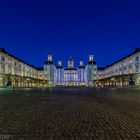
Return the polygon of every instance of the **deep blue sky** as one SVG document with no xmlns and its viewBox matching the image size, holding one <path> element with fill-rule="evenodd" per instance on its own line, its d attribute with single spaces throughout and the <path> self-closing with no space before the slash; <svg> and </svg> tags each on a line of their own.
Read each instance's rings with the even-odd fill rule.
<svg viewBox="0 0 140 140">
<path fill-rule="evenodd" d="M 6 49 L 13 54 L 29 63 L 33 64 L 37 66 L 42 66 L 44 61 L 47 59 L 47 55 L 50 51 L 53 55 L 56 62 L 59 59 L 63 60 L 64 65 L 67 66 L 67 59 L 71 56 L 75 59 L 77 67 L 80 59 L 84 59 L 85 64 L 88 59 L 89 52 L 92 52 L 99 66 L 104 66 L 113 62 L 117 60 L 127 54 L 131 52 L 135 48 L 140 46 L 140 4 L 139 0 L 83 0 L 62 0 L 64 1 L 58 0 L 15 0 L 0 0 L 0 47 Z"/>
</svg>

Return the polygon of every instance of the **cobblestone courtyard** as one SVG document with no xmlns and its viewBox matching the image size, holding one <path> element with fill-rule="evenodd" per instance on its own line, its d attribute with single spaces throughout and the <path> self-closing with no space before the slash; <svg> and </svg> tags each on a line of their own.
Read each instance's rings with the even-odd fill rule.
<svg viewBox="0 0 140 140">
<path fill-rule="evenodd" d="M 88 140 L 125 140 L 140 140 L 140 94 L 138 90 L 128 90 L 126 95 L 124 89 L 89 89 L 83 88 L 79 89 L 67 88 L 62 89 L 58 89 L 46 90 L 18 91 L 14 94 L 1 91 L 0 98 L 0 136 L 5 135 L 9 135 L 13 137 L 10 139 L 25 140 Z"/>
</svg>

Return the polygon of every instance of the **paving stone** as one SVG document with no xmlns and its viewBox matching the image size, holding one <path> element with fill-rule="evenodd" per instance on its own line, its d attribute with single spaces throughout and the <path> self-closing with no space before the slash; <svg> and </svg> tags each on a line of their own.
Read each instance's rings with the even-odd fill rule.
<svg viewBox="0 0 140 140">
<path fill-rule="evenodd" d="M 9 135 L 13 136 L 13 139 L 22 140 L 71 140 L 120 140 L 140 140 L 140 102 L 135 102 L 135 100 L 131 100 L 132 93 L 125 98 L 121 95 L 117 93 L 112 94 L 109 90 L 107 94 L 102 91 L 91 90 L 87 89 L 80 93 L 79 90 L 69 92 L 57 93 L 58 92 L 48 94 L 44 92 L 45 93 L 18 93 L 14 95 L 8 94 L 4 95 L 0 95 L 0 135 Z M 140 99 L 140 95 L 134 96 Z"/>
</svg>

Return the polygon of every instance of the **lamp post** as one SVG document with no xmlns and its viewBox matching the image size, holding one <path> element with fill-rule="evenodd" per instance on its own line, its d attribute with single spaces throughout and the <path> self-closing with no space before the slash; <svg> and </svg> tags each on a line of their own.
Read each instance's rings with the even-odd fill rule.
<svg viewBox="0 0 140 140">
<path fill-rule="evenodd" d="M 17 74 L 13 75 L 13 78 L 15 82 L 13 85 L 13 95 L 15 92 L 15 86 L 16 82 L 18 82 L 17 78 L 16 80 L 17 75 L 15 75 Z"/>
<path fill-rule="evenodd" d="M 16 83 L 13 83 L 13 78 L 15 81 L 15 79 L 11 74 L 10 72 L 8 75 L 8 81 L 7 86 L 11 86 L 12 88 L 12 92 L 14 95 L 15 91 L 15 87 L 14 84 Z"/>
<path fill-rule="evenodd" d="M 112 84 L 112 86 L 114 86 L 115 78 L 113 77 L 111 78 Z"/>
</svg>

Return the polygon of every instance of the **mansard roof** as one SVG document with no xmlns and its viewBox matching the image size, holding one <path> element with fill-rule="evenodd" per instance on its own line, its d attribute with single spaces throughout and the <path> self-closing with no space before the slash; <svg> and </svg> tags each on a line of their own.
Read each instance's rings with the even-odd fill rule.
<svg viewBox="0 0 140 140">
<path fill-rule="evenodd" d="M 1 52 L 19 61 L 35 69 L 37 68 L 35 66 L 28 63 L 24 61 L 19 58 L 8 52 L 3 48 L 0 48 L 0 52 Z"/>
<path fill-rule="evenodd" d="M 52 65 L 53 63 L 53 61 L 45 61 L 44 65 L 45 64 L 49 64 Z"/>
<path fill-rule="evenodd" d="M 63 70 L 78 70 L 75 68 L 66 68 Z"/>
<path fill-rule="evenodd" d="M 135 51 L 124 57 L 115 62 L 111 64 L 106 66 L 106 68 L 110 67 L 120 62 L 129 57 L 130 57 L 135 54 L 139 52 L 140 52 L 140 48 L 136 48 Z"/>
<path fill-rule="evenodd" d="M 88 63 L 89 65 L 92 64 L 98 64 L 94 61 L 89 61 Z"/>
<path fill-rule="evenodd" d="M 58 69 L 62 69 L 64 67 L 60 66 L 55 67 Z"/>
<path fill-rule="evenodd" d="M 84 69 L 86 67 L 84 66 L 79 66 L 79 69 Z"/>
<path fill-rule="evenodd" d="M 36 67 L 37 70 L 42 71 L 45 69 L 42 67 Z"/>
<path fill-rule="evenodd" d="M 104 67 L 98 67 L 98 70 L 104 70 L 106 68 Z"/>
</svg>

